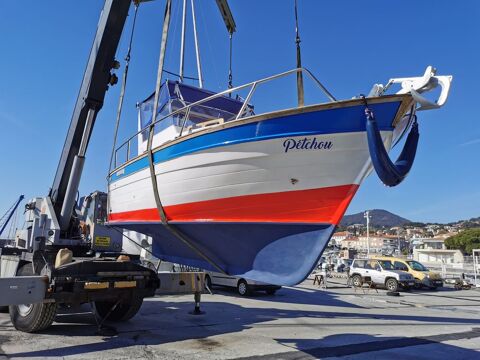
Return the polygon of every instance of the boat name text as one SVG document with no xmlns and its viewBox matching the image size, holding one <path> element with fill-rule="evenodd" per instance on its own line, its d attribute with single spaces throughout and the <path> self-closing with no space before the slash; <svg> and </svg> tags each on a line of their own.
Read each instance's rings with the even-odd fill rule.
<svg viewBox="0 0 480 360">
<path fill-rule="evenodd" d="M 306 137 L 302 139 L 293 139 L 291 138 L 287 139 L 283 142 L 283 146 L 286 154 L 290 150 L 296 149 L 299 150 L 329 150 L 333 147 L 333 143 L 330 141 L 318 141 L 316 137 L 310 138 Z"/>
</svg>

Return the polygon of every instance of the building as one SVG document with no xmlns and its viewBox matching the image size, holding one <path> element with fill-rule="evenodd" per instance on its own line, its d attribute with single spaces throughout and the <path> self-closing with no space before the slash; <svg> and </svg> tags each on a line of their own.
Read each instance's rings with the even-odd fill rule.
<svg viewBox="0 0 480 360">
<path fill-rule="evenodd" d="M 334 245 L 338 245 L 340 246 L 342 241 L 354 235 L 352 233 L 347 231 L 342 231 L 344 232 L 337 232 L 332 235 L 331 239 Z"/>
<path fill-rule="evenodd" d="M 460 250 L 434 249 L 413 249 L 413 258 L 418 261 L 422 263 L 429 264 L 464 264 L 464 257 Z"/>
<path fill-rule="evenodd" d="M 343 239 L 341 242 L 341 247 L 347 249 L 353 249 L 358 250 L 360 249 L 359 244 L 359 238 L 354 236 L 351 236 L 351 237 Z"/>
<path fill-rule="evenodd" d="M 439 237 L 435 237 L 437 238 L 415 238 L 412 242 L 413 248 L 416 249 L 435 250 L 446 249 L 446 247 L 444 243 L 445 239 L 446 238 Z"/>
<path fill-rule="evenodd" d="M 383 247 L 383 235 L 382 237 L 374 236 L 370 236 L 367 242 L 367 238 L 366 236 L 362 236 L 360 237 L 359 238 L 359 246 L 364 249 L 370 249 L 370 252 L 380 252 Z"/>
</svg>

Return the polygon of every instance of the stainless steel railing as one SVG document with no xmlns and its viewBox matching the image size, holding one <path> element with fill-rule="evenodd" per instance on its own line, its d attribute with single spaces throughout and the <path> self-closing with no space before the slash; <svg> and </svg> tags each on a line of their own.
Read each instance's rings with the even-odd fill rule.
<svg viewBox="0 0 480 360">
<path fill-rule="evenodd" d="M 148 125 L 134 134 L 122 143 L 115 151 L 113 169 L 111 172 L 117 171 L 115 169 L 132 159 L 131 154 L 131 142 L 138 137 L 141 133 L 154 131 L 155 126 L 160 122 L 169 117 L 185 113 L 180 132 L 177 138 L 182 136 L 192 107 L 197 106 L 223 96 L 248 88 L 250 89 L 239 112 L 235 115 L 235 120 L 242 118 L 247 106 L 259 85 L 293 74 L 301 72 L 307 74 L 326 96 L 331 102 L 337 101 L 336 99 L 314 75 L 307 68 L 296 68 L 291 70 L 284 72 L 258 80 L 223 91 L 210 96 L 190 104 L 156 120 L 155 122 Z M 125 161 L 119 163 L 118 158 L 118 152 L 126 147 L 126 157 Z M 149 141 L 147 147 L 146 152 L 151 152 L 151 141 Z M 133 157 L 139 156 L 138 154 Z"/>
</svg>

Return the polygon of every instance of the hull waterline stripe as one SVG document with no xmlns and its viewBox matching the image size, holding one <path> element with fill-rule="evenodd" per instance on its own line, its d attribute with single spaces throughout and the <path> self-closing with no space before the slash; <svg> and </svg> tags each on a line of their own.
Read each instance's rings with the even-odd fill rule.
<svg viewBox="0 0 480 360">
<path fill-rule="evenodd" d="M 272 193 L 240 196 L 167 206 L 165 208 L 165 212 L 169 221 L 206 222 L 267 222 L 290 223 L 328 223 L 337 225 L 342 217 L 358 188 L 357 184 L 352 184 L 325 188 Z M 109 223 L 136 222 L 157 222 L 161 220 L 157 208 L 135 210 L 109 214 Z"/>
</svg>

